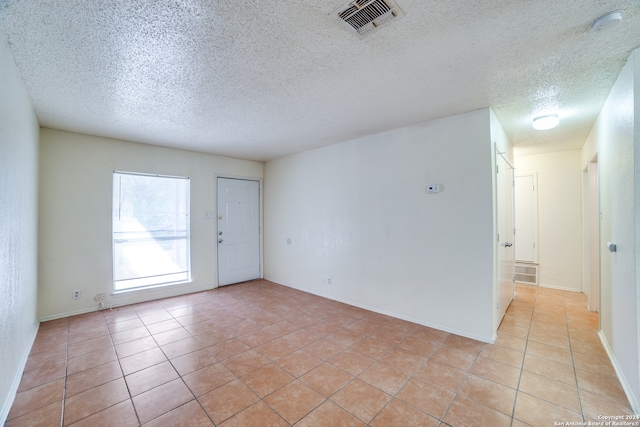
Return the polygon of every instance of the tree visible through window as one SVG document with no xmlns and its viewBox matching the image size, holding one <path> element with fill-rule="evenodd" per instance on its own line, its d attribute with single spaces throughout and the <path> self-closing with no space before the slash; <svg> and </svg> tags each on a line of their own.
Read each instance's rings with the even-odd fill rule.
<svg viewBox="0 0 640 427">
<path fill-rule="evenodd" d="M 113 243 L 114 287 L 116 291 L 166 284 L 190 281 L 189 197 L 189 178 L 134 174 L 121 172 L 113 172 Z"/>
</svg>

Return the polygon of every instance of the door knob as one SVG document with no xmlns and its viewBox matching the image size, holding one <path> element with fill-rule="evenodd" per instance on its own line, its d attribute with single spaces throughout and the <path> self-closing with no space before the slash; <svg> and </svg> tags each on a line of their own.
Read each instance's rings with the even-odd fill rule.
<svg viewBox="0 0 640 427">
<path fill-rule="evenodd" d="M 218 242 L 219 243 L 223 243 L 223 239 L 219 239 Z"/>
<path fill-rule="evenodd" d="M 504 246 L 507 247 L 512 247 L 513 245 L 513 244 L 509 242 L 505 242 Z"/>
</svg>

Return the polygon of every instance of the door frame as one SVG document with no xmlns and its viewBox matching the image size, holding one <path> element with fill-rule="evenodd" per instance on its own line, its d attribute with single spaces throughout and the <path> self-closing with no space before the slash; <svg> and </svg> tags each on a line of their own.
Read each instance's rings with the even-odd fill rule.
<svg viewBox="0 0 640 427">
<path fill-rule="evenodd" d="M 259 278 L 264 280 L 264 260 L 263 249 L 264 245 L 263 238 L 263 217 L 264 219 L 263 210 L 263 178 L 228 174 L 215 173 L 214 178 L 213 205 L 214 205 L 215 233 L 213 242 L 214 246 L 215 268 L 216 287 L 220 287 L 219 272 L 218 236 L 219 231 L 217 218 L 218 214 L 218 179 L 220 178 L 253 181 L 257 181 L 259 184 L 259 202 L 259 225 Z"/>
</svg>

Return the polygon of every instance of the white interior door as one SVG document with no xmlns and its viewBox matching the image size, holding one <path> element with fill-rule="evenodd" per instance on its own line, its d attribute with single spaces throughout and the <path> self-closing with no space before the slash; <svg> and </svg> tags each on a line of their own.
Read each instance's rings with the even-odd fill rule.
<svg viewBox="0 0 640 427">
<path fill-rule="evenodd" d="M 219 286 L 231 284 L 260 278 L 260 238 L 259 215 L 259 182 L 250 180 L 218 178 L 217 193 L 218 227 L 218 272 Z"/>
<path fill-rule="evenodd" d="M 498 307 L 497 326 L 500 323 L 506 311 L 514 296 L 514 201 L 514 192 L 513 169 L 511 166 L 500 154 L 496 154 L 497 174 L 497 213 L 498 235 L 498 251 L 497 255 L 498 269 Z"/>
<path fill-rule="evenodd" d="M 536 222 L 537 220 L 535 198 L 535 177 L 532 175 L 515 176 L 515 227 L 516 231 L 515 238 L 515 260 L 525 262 L 537 262 L 536 251 Z"/>
</svg>

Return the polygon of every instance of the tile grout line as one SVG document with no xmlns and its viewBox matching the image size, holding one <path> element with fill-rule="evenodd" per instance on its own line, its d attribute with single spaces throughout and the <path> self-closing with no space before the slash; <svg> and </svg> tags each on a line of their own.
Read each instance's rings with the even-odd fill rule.
<svg viewBox="0 0 640 427">
<path fill-rule="evenodd" d="M 60 427 L 64 427 L 65 406 L 66 398 L 66 392 L 68 373 L 69 349 L 69 343 L 70 323 L 70 319 L 71 318 L 67 317 L 67 327 L 65 357 L 65 372 L 63 385 L 62 408 L 61 407 Z"/>
<path fill-rule="evenodd" d="M 523 359 L 521 364 L 519 377 L 515 395 L 513 408 L 512 413 L 510 426 L 513 427 L 515 416 L 516 407 L 520 390 L 520 385 L 524 368 L 526 353 L 529 341 L 529 337 L 531 330 L 533 319 L 534 314 L 538 296 L 538 288 L 536 288 L 535 293 L 531 315 L 529 321 L 529 326 L 527 331 L 527 335 L 525 341 L 525 346 L 523 350 Z"/>
<path fill-rule="evenodd" d="M 567 330 L 567 334 L 569 346 L 569 352 L 570 352 L 573 371 L 574 377 L 576 384 L 576 389 L 580 411 L 580 415 L 582 419 L 582 422 L 586 422 L 584 412 L 580 390 L 578 383 L 575 361 L 571 341 L 571 337 L 569 329 L 567 314 L 564 291 L 562 292 L 563 306 L 564 311 Z"/>
</svg>

